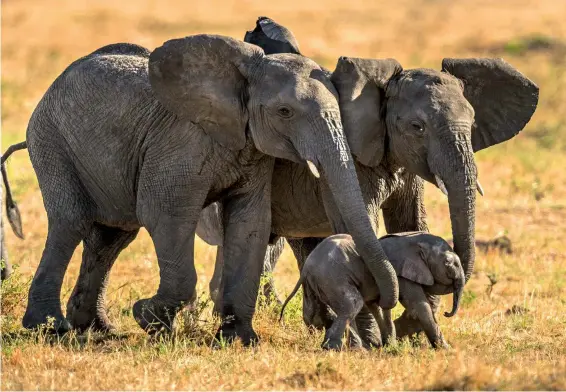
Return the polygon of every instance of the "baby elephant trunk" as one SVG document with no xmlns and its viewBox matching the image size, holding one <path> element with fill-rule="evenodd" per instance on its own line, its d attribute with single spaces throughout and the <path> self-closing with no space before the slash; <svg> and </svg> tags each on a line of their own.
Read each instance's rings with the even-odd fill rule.
<svg viewBox="0 0 566 392">
<path fill-rule="evenodd" d="M 463 273 L 462 275 L 455 279 L 454 283 L 453 302 L 453 306 L 451 312 L 444 312 L 445 317 L 452 317 L 457 313 L 462 296 L 464 288 L 465 282 L 465 277 Z"/>
</svg>

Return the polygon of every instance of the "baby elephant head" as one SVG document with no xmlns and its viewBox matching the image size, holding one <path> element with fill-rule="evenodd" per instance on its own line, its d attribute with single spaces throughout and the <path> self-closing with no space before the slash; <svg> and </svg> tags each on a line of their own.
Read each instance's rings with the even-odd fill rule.
<svg viewBox="0 0 566 392">
<path fill-rule="evenodd" d="M 465 273 L 459 257 L 445 240 L 440 237 L 424 232 L 407 232 L 391 234 L 381 237 L 381 242 L 398 276 L 414 282 L 424 286 L 445 286 L 452 288 L 453 295 L 453 307 L 451 312 L 446 312 L 445 317 L 453 317 L 458 310 L 465 282 Z M 440 290 L 445 292 L 448 290 Z"/>
<path fill-rule="evenodd" d="M 453 287 L 453 306 L 451 312 L 444 312 L 445 317 L 453 317 L 458 310 L 465 283 L 465 274 L 459 257 L 443 239 L 436 237 L 438 239 L 434 242 L 418 242 L 419 254 L 431 272 L 434 282 Z"/>
</svg>

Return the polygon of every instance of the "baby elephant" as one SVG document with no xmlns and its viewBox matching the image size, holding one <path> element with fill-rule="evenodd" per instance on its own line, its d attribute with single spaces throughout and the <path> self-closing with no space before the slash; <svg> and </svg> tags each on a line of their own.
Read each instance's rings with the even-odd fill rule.
<svg viewBox="0 0 566 392">
<path fill-rule="evenodd" d="M 377 286 L 370 272 L 361 258 L 350 235 L 340 234 L 328 237 L 315 248 L 306 261 L 297 284 L 281 310 L 282 317 L 286 305 L 296 293 L 301 284 L 324 305 L 330 307 L 337 315 L 331 320 L 325 320 L 326 331 L 322 348 L 340 350 L 342 346 L 342 337 L 346 329 L 350 324 L 350 335 L 354 342 L 359 341 L 356 331 L 355 318 L 365 305 L 377 320 L 380 328 L 382 342 L 386 343 L 395 337 L 395 328 L 389 311 L 381 311 L 378 305 L 380 294 Z M 387 235 L 379 239 L 397 274 L 399 282 L 399 300 L 406 310 L 404 316 L 418 321 L 422 326 L 432 346 L 436 348 L 448 347 L 441 333 L 435 317 L 435 304 L 430 303 L 423 287 L 433 285 L 450 286 L 454 294 L 452 311 L 443 314 L 447 317 L 451 317 L 457 312 L 465 283 L 465 275 L 459 258 L 442 238 L 423 232 L 411 232 Z"/>
</svg>

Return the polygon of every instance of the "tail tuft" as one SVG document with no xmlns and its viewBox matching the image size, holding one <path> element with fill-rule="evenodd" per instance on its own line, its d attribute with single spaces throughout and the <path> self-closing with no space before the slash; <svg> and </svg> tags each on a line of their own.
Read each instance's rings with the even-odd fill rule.
<svg viewBox="0 0 566 392">
<path fill-rule="evenodd" d="M 22 225 L 20 212 L 15 202 L 10 206 L 8 206 L 7 210 L 7 214 L 8 220 L 16 236 L 21 239 L 25 238 Z"/>
</svg>

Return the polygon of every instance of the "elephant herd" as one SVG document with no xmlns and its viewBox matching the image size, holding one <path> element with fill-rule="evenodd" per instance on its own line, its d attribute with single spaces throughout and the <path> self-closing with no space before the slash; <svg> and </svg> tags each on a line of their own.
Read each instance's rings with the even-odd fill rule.
<svg viewBox="0 0 566 392">
<path fill-rule="evenodd" d="M 150 233 L 157 256 L 160 274 L 158 291 L 152 297 L 138 300 L 132 310 L 138 324 L 149 333 L 171 330 L 177 312 L 194 298 L 197 278 L 194 261 L 195 233 L 218 249 L 211 291 L 221 323 L 216 336 L 231 340 L 239 337 L 246 346 L 259 341 L 252 324 L 262 272 L 272 272 L 286 239 L 302 268 L 309 255 L 327 236 L 347 232 L 366 274 L 380 294 L 373 304 L 387 315 L 399 300 L 401 277 L 376 234 L 380 210 L 388 233 L 427 231 L 423 181 L 436 185 L 448 198 L 455 254 L 461 263 L 463 283 L 472 276 L 475 256 L 475 192 L 482 193 L 473 153 L 515 137 L 529 121 L 538 104 L 538 87 L 501 58 L 443 59 L 441 71 L 430 69 L 404 69 L 396 60 L 340 57 L 333 72 L 303 55 L 292 32 L 268 18 L 260 17 L 242 41 L 223 36 L 203 34 L 173 39 L 152 51 L 131 43 L 107 45 L 73 62 L 51 85 L 31 115 L 25 142 L 11 148 L 1 157 L 9 223 L 21 235 L 18 209 L 12 198 L 4 166 L 5 161 L 15 150 L 27 148 L 38 180 L 48 218 L 48 232 L 44 251 L 30 288 L 23 326 L 34 330 L 52 317 L 54 332 L 63 333 L 71 329 L 111 331 L 115 328 L 106 313 L 105 296 L 110 271 L 119 253 L 133 241 L 142 226 Z M 302 300 L 305 324 L 325 329 L 337 314 L 312 290 L 305 290 Z M 84 248 L 80 273 L 63 316 L 60 298 L 62 283 L 71 255 L 82 240 Z M 367 343 L 379 331 L 375 315 L 364 304 L 355 320 L 360 339 Z M 422 288 L 431 304 L 438 303 L 438 295 L 451 293 L 454 287 L 429 281 Z M 406 311 L 392 327 L 418 333 L 422 328 Z M 3 275 L 10 270 L 2 237 Z"/>
</svg>

